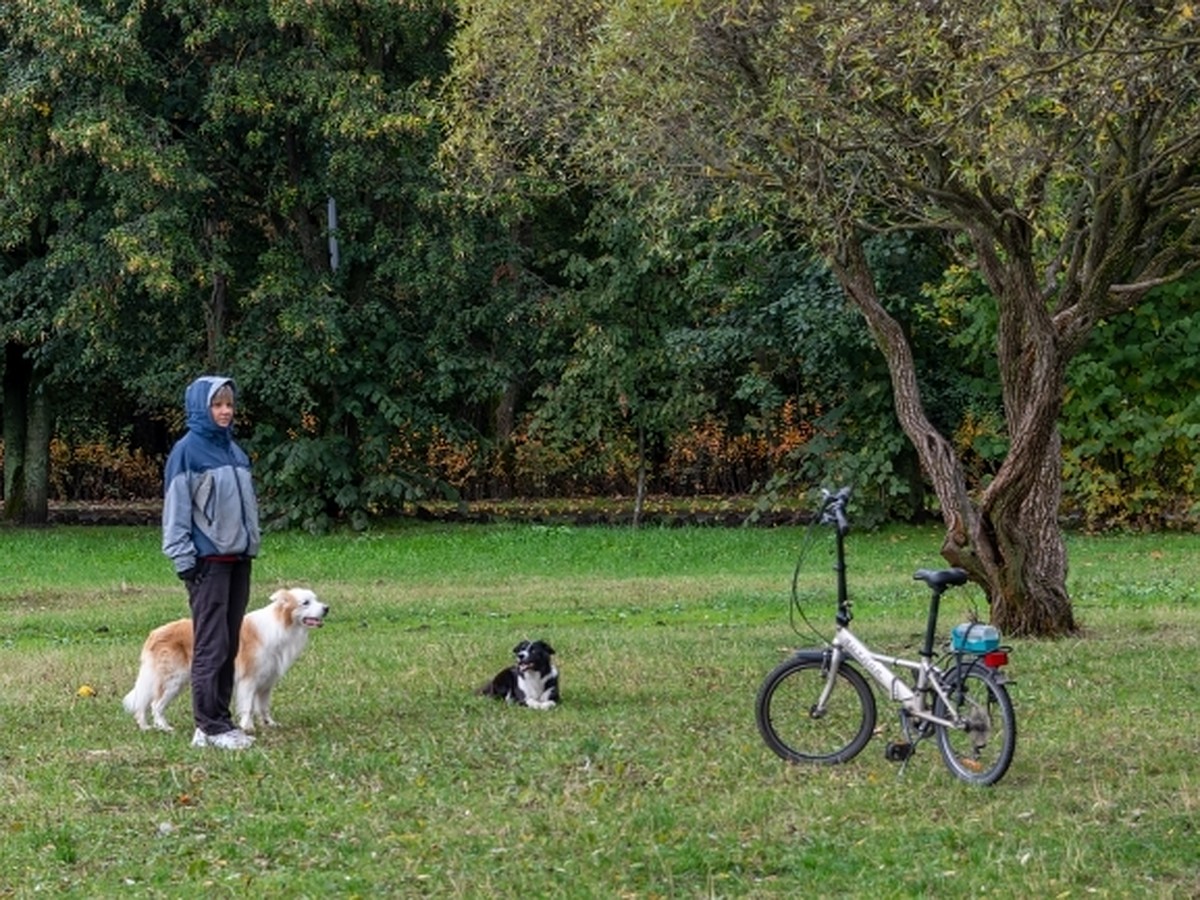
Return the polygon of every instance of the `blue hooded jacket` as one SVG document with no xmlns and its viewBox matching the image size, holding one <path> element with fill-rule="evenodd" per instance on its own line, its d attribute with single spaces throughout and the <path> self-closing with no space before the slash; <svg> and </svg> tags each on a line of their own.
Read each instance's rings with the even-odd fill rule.
<svg viewBox="0 0 1200 900">
<path fill-rule="evenodd" d="M 228 385 L 236 394 L 236 388 L 231 378 L 205 375 L 193 382 L 185 391 L 185 409 L 188 431 L 174 446 L 168 458 L 164 471 L 163 552 L 171 560 L 178 574 L 196 566 L 199 558 L 217 556 L 256 557 L 260 544 L 257 500 L 252 483 L 249 458 L 233 440 L 231 427 L 219 427 L 210 414 L 211 397 L 223 386 Z"/>
</svg>

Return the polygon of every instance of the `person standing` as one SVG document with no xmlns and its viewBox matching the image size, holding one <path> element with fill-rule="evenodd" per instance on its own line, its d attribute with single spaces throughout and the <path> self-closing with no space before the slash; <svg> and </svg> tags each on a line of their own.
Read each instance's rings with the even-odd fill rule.
<svg viewBox="0 0 1200 900">
<path fill-rule="evenodd" d="M 186 433 L 173 447 L 165 464 L 162 549 L 187 589 L 195 637 L 191 674 L 194 723 L 193 746 L 245 750 L 254 739 L 235 726 L 230 709 L 241 625 L 249 601 L 251 562 L 259 550 L 261 537 L 249 458 L 233 439 L 236 388 L 232 379 L 221 376 L 202 376 L 185 389 Z"/>
</svg>

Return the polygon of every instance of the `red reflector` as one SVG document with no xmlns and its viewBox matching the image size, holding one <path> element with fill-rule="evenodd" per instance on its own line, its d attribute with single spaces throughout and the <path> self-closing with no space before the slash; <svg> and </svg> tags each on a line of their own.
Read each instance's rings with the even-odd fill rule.
<svg viewBox="0 0 1200 900">
<path fill-rule="evenodd" d="M 990 668 L 1000 668 L 1008 663 L 1008 655 L 1006 651 L 1000 650 L 985 653 L 983 657 L 983 661 L 986 666 Z"/>
</svg>

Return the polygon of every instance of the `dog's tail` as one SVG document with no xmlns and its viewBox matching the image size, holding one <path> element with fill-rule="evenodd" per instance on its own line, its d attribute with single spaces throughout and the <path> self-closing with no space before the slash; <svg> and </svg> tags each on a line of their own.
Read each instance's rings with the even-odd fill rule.
<svg viewBox="0 0 1200 900">
<path fill-rule="evenodd" d="M 141 685 L 140 678 L 131 691 L 125 695 L 122 701 L 123 707 L 127 713 L 135 714 L 137 710 L 146 708 L 149 704 L 148 698 L 144 699 L 145 692 L 138 690 Z"/>
<path fill-rule="evenodd" d="M 475 692 L 476 695 L 483 696 L 497 696 L 498 694 L 494 681 L 489 680 L 479 687 Z"/>
<path fill-rule="evenodd" d="M 139 723 L 143 719 L 145 710 L 149 708 L 153 700 L 154 682 L 152 667 L 147 660 L 143 660 L 139 668 L 138 676 L 132 689 L 122 700 L 123 707 L 129 713 L 139 717 Z"/>
</svg>

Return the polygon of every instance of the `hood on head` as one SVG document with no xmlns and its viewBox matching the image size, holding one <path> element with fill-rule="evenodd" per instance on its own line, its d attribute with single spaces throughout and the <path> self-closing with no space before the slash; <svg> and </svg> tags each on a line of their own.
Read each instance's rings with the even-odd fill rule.
<svg viewBox="0 0 1200 900">
<path fill-rule="evenodd" d="M 236 386 L 231 378 L 224 376 L 202 376 L 190 384 L 185 392 L 185 414 L 187 425 L 189 430 L 211 438 L 228 438 L 232 429 L 219 427 L 212 418 L 210 411 L 211 400 L 216 391 L 227 384 L 233 389 L 235 398 L 237 394 Z"/>
</svg>

